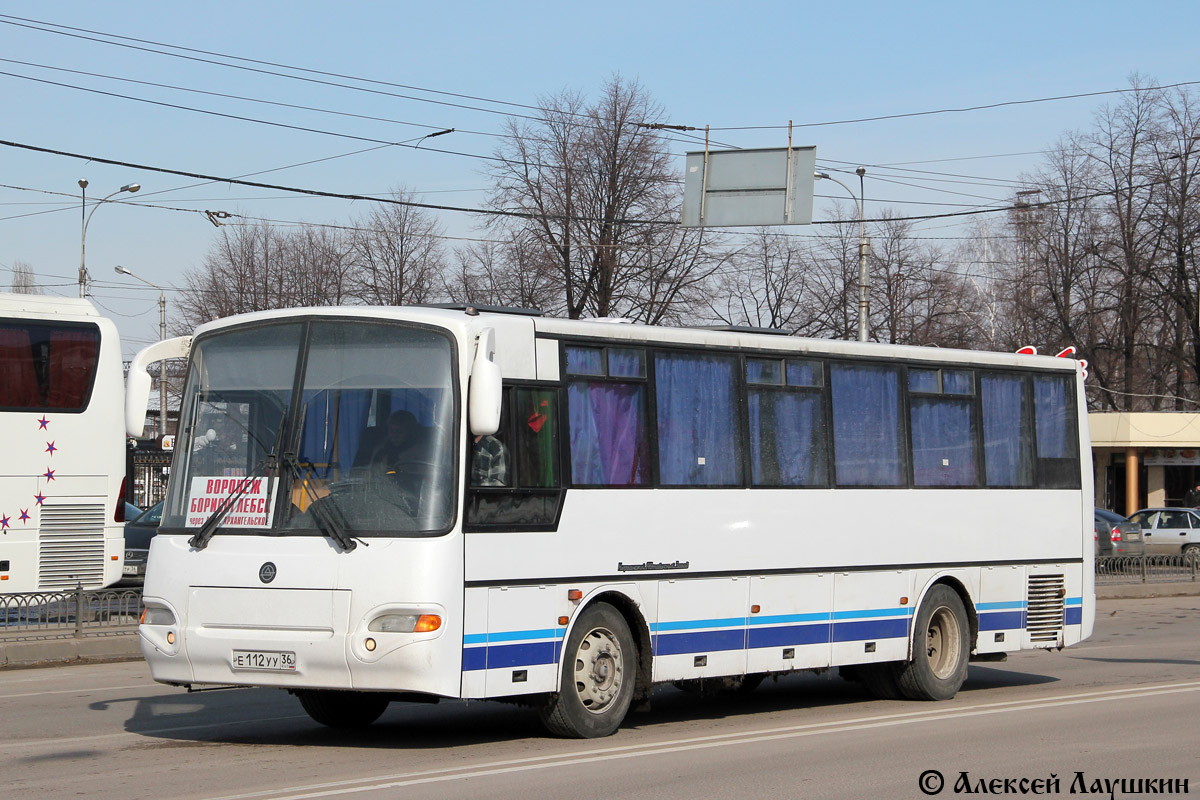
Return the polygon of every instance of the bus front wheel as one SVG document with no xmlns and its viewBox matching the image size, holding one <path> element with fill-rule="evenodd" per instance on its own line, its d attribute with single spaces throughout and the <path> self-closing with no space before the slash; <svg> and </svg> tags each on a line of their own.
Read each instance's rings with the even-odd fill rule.
<svg viewBox="0 0 1200 800">
<path fill-rule="evenodd" d="M 388 695 L 375 693 L 333 690 L 297 690 L 295 693 L 304 709 L 313 720 L 325 726 L 341 729 L 361 728 L 372 724 L 383 714 L 390 702 Z"/>
<path fill-rule="evenodd" d="M 900 667 L 896 677 L 904 697 L 915 700 L 944 700 L 953 698 L 966 679 L 970 648 L 969 635 L 970 629 L 963 603 L 957 592 L 945 585 L 938 584 L 929 591 L 918 612 L 914 626 L 913 659 Z"/>
<path fill-rule="evenodd" d="M 594 738 L 610 735 L 618 729 L 630 706 L 635 686 L 638 657 L 633 637 L 623 616 L 611 605 L 596 602 L 581 614 L 564 648 L 559 690 L 544 701 L 539 710 L 543 723 L 552 734 L 568 738 Z"/>
</svg>

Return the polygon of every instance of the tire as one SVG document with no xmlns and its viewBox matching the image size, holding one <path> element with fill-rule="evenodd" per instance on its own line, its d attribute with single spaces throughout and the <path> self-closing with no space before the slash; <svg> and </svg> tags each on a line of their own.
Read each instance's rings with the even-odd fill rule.
<svg viewBox="0 0 1200 800">
<path fill-rule="evenodd" d="M 299 690 L 295 692 L 303 708 L 314 721 L 329 727 L 339 729 L 351 729 L 367 727 L 378 719 L 388 707 L 390 700 L 386 694 L 335 690 Z"/>
<path fill-rule="evenodd" d="M 1200 545 L 1194 544 L 1189 544 L 1182 547 L 1181 554 L 1185 562 L 1190 559 L 1200 559 Z"/>
<path fill-rule="evenodd" d="M 628 712 L 635 688 L 638 660 L 636 644 L 624 618 L 612 605 L 597 603 L 584 610 L 574 627 L 564 649 L 559 691 L 549 696 L 538 710 L 543 723 L 552 734 L 566 738 L 596 738 L 610 735 L 616 731 Z"/>
<path fill-rule="evenodd" d="M 966 679 L 970 649 L 968 620 L 962 600 L 954 590 L 944 585 L 936 585 L 929 591 L 918 612 L 914 626 L 913 659 L 899 667 L 896 675 L 899 687 L 905 697 L 914 700 L 945 700 L 953 698 Z"/>
</svg>

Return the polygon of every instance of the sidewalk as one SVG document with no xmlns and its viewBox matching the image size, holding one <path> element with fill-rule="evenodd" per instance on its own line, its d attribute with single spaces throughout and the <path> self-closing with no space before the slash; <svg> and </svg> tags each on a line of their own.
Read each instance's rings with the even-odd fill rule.
<svg viewBox="0 0 1200 800">
<path fill-rule="evenodd" d="M 58 665 L 75 663 L 106 662 L 141 659 L 141 654 L 136 626 L 125 628 L 115 628 L 102 634 L 73 638 L 18 639 L 0 634 L 0 669 Z M 1097 586 L 1097 599 L 1113 600 L 1179 596 L 1200 596 L 1200 582 L 1184 582 L 1140 583 Z"/>
</svg>

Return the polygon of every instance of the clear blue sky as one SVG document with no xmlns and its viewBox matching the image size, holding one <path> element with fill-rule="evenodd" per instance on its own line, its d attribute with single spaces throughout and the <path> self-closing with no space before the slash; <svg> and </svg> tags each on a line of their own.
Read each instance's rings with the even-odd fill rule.
<svg viewBox="0 0 1200 800">
<path fill-rule="evenodd" d="M 481 98 L 473 101 L 414 89 L 376 86 L 381 91 L 505 112 L 566 88 L 592 95 L 614 72 L 639 81 L 666 109 L 671 122 L 702 127 L 780 126 L 774 130 L 720 132 L 713 138 L 740 147 L 785 146 L 788 119 L 802 125 L 1128 88 L 1133 73 L 1162 84 L 1200 80 L 1200 4 L 1194 2 L 796 3 L 610 2 L 606 3 L 224 2 L 192 3 L 7 0 L 0 13 L 0 140 L 204 174 L 236 176 L 337 156 L 344 157 L 260 175 L 267 183 L 374 196 L 403 186 L 427 202 L 470 207 L 482 204 L 485 157 L 495 149 L 503 114 L 296 81 L 94 41 L 124 37 Z M 127 355 L 157 336 L 157 293 L 112 273 L 117 263 L 162 286 L 179 286 L 185 271 L 200 264 L 217 231 L 197 210 L 223 211 L 274 220 L 344 223 L 367 212 L 366 205 L 193 180 L 0 146 L 0 287 L 8 287 L 14 262 L 27 262 L 51 292 L 76 297 L 81 223 L 78 178 L 87 178 L 89 199 L 105 195 L 132 181 L 144 187 L 128 204 L 101 207 L 87 230 L 87 259 L 96 301 L 119 323 Z M 1005 202 L 1013 184 L 1065 132 L 1088 127 L 1097 108 L 1121 97 L 1111 95 L 879 121 L 797 128 L 794 143 L 817 145 L 818 164 L 825 169 L 868 165 L 867 216 L 886 205 L 907 216 Z M 368 120 L 137 84 L 141 81 L 380 118 Z M 339 137 L 226 118 L 116 97 L 112 94 L 333 132 Z M 344 156 L 375 144 L 346 137 L 404 142 L 445 127 L 461 131 L 426 142 L 420 150 L 395 146 Z M 438 213 L 450 236 L 478 236 L 474 215 Z M 817 185 L 816 219 L 829 218 L 838 186 Z M 939 220 L 919 225 L 930 236 L 961 236 L 962 227 Z M 70 36 L 23 27 L 16 17 L 78 29 Z M 698 146 L 676 142 L 681 177 L 684 152 Z"/>
</svg>

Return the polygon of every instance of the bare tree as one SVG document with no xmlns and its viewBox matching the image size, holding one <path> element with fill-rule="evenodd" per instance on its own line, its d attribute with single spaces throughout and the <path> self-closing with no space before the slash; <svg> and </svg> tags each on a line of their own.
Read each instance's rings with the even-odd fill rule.
<svg viewBox="0 0 1200 800">
<path fill-rule="evenodd" d="M 699 232 L 682 230 L 678 224 L 681 192 L 664 139 L 651 128 L 663 119 L 663 110 L 639 84 L 614 76 L 604 85 L 599 101 L 589 106 L 580 94 L 566 91 L 543 100 L 539 119 L 533 122 L 509 120 L 506 142 L 496 153 L 500 163 L 491 173 L 495 183 L 491 206 L 520 216 L 495 219 L 492 228 L 513 231 L 513 238 L 537 246 L 558 287 L 557 310 L 571 318 L 586 316 L 629 316 L 651 323 L 685 316 L 703 272 L 714 268 L 711 237 Z"/>
<path fill-rule="evenodd" d="M 821 331 L 809 297 L 809 284 L 814 272 L 813 256 L 806 242 L 789 235 L 777 233 L 770 228 L 757 228 L 750 243 L 734 254 L 715 282 L 715 291 L 708 304 L 712 313 L 725 324 L 781 329 L 797 335 L 814 335 Z"/>
<path fill-rule="evenodd" d="M 379 204 L 355 223 L 356 229 L 349 244 L 353 255 L 353 270 L 350 278 L 354 285 L 352 293 L 363 302 L 372 305 L 394 305 L 429 302 L 443 288 L 446 257 L 441 240 L 442 228 L 426 210 L 407 205 Z M 393 199 L 406 202 L 412 200 L 412 195 L 401 189 L 393 191 Z"/>
<path fill-rule="evenodd" d="M 11 288 L 12 292 L 20 294 L 43 294 L 42 290 L 37 284 L 32 267 L 24 261 L 14 261 L 12 269 L 12 279 Z"/>
</svg>

